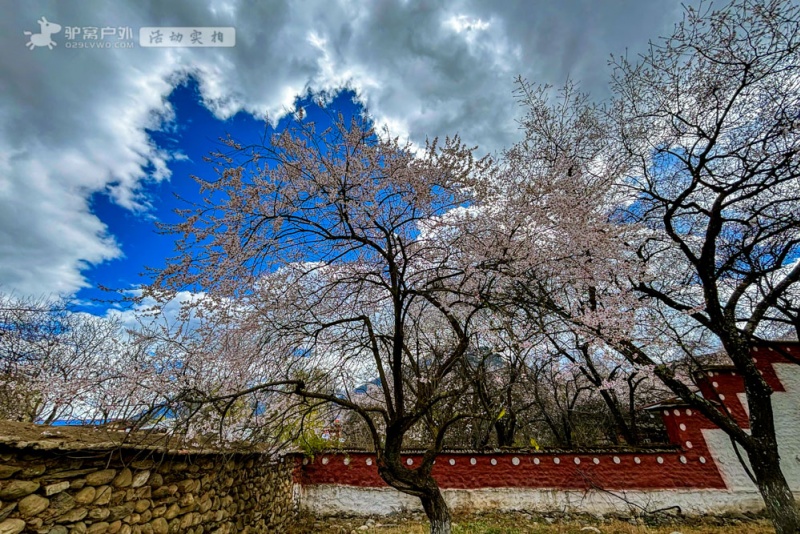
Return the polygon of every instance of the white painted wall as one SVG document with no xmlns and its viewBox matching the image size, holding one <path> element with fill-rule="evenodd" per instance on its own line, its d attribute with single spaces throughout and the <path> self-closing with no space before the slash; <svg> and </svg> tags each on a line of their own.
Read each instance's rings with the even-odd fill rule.
<svg viewBox="0 0 800 534">
<path fill-rule="evenodd" d="M 556 511 L 595 514 L 605 514 L 614 512 L 639 513 L 644 510 L 651 511 L 679 505 L 684 514 L 693 514 L 756 511 L 764 507 L 760 495 L 754 491 L 733 492 L 714 490 L 684 490 L 591 492 L 521 488 L 485 488 L 469 490 L 443 489 L 444 496 L 451 509 L 459 511 L 511 511 L 518 510 L 546 512 Z M 377 516 L 408 511 L 422 511 L 419 499 L 401 493 L 391 488 L 372 488 L 331 485 L 314 485 L 302 489 L 302 501 L 305 509 L 316 515 L 334 515 L 340 513 Z"/>
<path fill-rule="evenodd" d="M 693 514 L 759 510 L 764 506 L 761 497 L 745 472 L 734 451 L 729 437 L 720 429 L 703 430 L 710 452 L 720 470 L 728 490 L 682 490 L 618 491 L 610 492 L 523 488 L 487 488 L 467 490 L 444 489 L 444 495 L 452 509 L 467 511 L 567 511 L 601 514 L 615 512 L 651 511 L 678 505 L 684 513 Z M 392 489 L 333 485 L 314 485 L 306 487 L 297 486 L 302 507 L 315 514 L 324 515 L 342 513 L 366 515 L 386 515 L 396 512 L 422 510 L 419 500 Z M 787 391 L 773 393 L 773 404 L 783 471 L 793 491 L 800 492 L 800 366 L 792 364 L 775 364 L 776 373 Z"/>
<path fill-rule="evenodd" d="M 786 391 L 772 394 L 773 409 L 776 421 L 776 431 L 781 459 L 781 467 L 793 491 L 800 492 L 800 366 L 787 363 L 778 363 L 773 366 Z M 716 462 L 729 489 L 733 491 L 756 491 L 756 487 L 747 475 L 735 453 L 730 439 L 724 431 L 717 429 L 706 429 L 703 433 L 712 456 Z M 739 447 L 742 457 L 747 461 L 745 452 Z"/>
</svg>

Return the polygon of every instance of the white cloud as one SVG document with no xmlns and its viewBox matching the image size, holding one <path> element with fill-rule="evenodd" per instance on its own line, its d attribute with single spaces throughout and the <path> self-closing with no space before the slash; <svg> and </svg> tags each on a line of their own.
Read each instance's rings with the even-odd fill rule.
<svg viewBox="0 0 800 534">
<path fill-rule="evenodd" d="M 394 133 L 422 142 L 426 136 L 460 133 L 465 141 L 492 152 L 517 138 L 512 83 L 517 75 L 558 85 L 569 75 L 585 82 L 584 88 L 604 93 L 606 55 L 629 46 L 641 50 L 647 39 L 664 33 L 667 21 L 675 20 L 677 6 L 670 2 L 623 2 L 599 12 L 596 1 L 577 0 L 561 3 L 487 3 L 474 1 L 436 2 L 410 1 L 402 3 L 340 0 L 300 2 L 193 1 L 155 2 L 48 1 L 10 3 L 0 22 L 0 246 L 0 285 L 24 293 L 71 293 L 87 284 L 82 272 L 87 266 L 121 257 L 120 245 L 89 207 L 89 195 L 106 190 L 119 205 L 134 211 L 146 210 L 150 201 L 142 194 L 142 184 L 170 178 L 167 166 L 171 156 L 157 149 L 144 131 L 173 119 L 165 98 L 186 74 L 197 76 L 204 104 L 222 119 L 241 111 L 276 118 L 293 108 L 294 97 L 308 90 L 333 92 L 346 85 L 356 91 L 378 123 L 388 125 Z M 94 50 L 66 49 L 65 31 L 55 35 L 56 49 L 26 49 L 24 31 L 36 31 L 36 20 L 43 16 L 63 26 L 130 26 L 137 34 L 139 26 L 235 26 L 237 47 L 213 49 L 132 49 Z"/>
</svg>

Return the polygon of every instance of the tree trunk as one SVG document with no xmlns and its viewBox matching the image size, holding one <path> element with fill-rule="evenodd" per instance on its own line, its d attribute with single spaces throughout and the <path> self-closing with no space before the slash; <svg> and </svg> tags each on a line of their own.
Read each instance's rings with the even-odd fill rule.
<svg viewBox="0 0 800 534">
<path fill-rule="evenodd" d="M 800 513 L 793 494 L 781 470 L 774 415 L 771 396 L 773 392 L 753 363 L 751 357 L 751 347 L 738 340 L 734 340 L 726 349 L 742 373 L 748 402 L 751 435 L 756 443 L 748 449 L 748 455 L 752 472 L 766 508 L 777 534 L 795 534 L 800 532 Z"/>
<path fill-rule="evenodd" d="M 443 497 L 440 489 L 437 487 L 428 495 L 420 497 L 423 507 L 431 525 L 430 530 L 430 534 L 451 534 L 451 517 L 449 509 Z"/>
<path fill-rule="evenodd" d="M 601 389 L 600 394 L 611 414 L 616 426 L 616 430 L 621 434 L 623 438 L 628 445 L 634 446 L 638 446 L 638 437 L 628 425 L 619 407 L 617 400 L 606 390 Z M 618 441 L 616 438 L 614 441 Z"/>
<path fill-rule="evenodd" d="M 431 525 L 431 534 L 451 534 L 451 517 L 449 509 L 435 480 L 431 475 L 432 462 L 413 469 L 408 468 L 402 461 L 401 456 L 402 433 L 389 426 L 386 433 L 386 444 L 383 451 L 378 450 L 378 472 L 381 478 L 390 486 L 406 494 L 419 498 Z"/>
<path fill-rule="evenodd" d="M 767 451 L 749 454 L 750 463 L 760 492 L 764 501 L 765 506 L 777 534 L 795 534 L 800 532 L 800 514 L 793 494 L 780 468 L 777 448 L 773 451 Z"/>
<path fill-rule="evenodd" d="M 498 420 L 494 423 L 497 439 L 497 443 L 498 447 L 513 447 L 516 431 L 516 416 L 512 411 L 505 417 Z"/>
</svg>

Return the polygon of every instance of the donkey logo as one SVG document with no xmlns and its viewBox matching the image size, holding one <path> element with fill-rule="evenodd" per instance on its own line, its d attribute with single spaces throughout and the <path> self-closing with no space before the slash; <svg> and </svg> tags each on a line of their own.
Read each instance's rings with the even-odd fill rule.
<svg viewBox="0 0 800 534">
<path fill-rule="evenodd" d="M 58 44 L 51 39 L 52 34 L 58 33 L 62 29 L 61 25 L 47 21 L 45 17 L 42 17 L 38 22 L 40 26 L 40 33 L 33 33 L 29 31 L 25 31 L 24 34 L 30 36 L 30 40 L 25 45 L 31 50 L 37 47 L 47 46 L 51 50 Z"/>
</svg>

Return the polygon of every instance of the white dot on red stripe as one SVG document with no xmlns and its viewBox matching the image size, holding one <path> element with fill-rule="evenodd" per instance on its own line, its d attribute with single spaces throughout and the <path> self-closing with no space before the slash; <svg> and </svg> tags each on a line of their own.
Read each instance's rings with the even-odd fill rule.
<svg viewBox="0 0 800 534">
<path fill-rule="evenodd" d="M 701 456 L 700 458 L 699 456 L 699 459 L 700 463 L 704 464 L 706 463 L 706 459 L 705 458 Z"/>
<path fill-rule="evenodd" d="M 636 464 L 640 464 L 641 463 L 641 459 L 638 457 L 634 457 L 634 461 Z"/>
<path fill-rule="evenodd" d="M 677 416 L 680 415 L 680 410 L 676 409 L 675 409 L 673 413 Z"/>
<path fill-rule="evenodd" d="M 693 445 L 691 441 L 686 441 L 685 444 L 686 448 L 689 449 L 693 448 Z"/>
<path fill-rule="evenodd" d="M 471 458 L 470 460 L 470 464 L 472 465 L 476 465 L 477 461 L 475 458 Z"/>
<path fill-rule="evenodd" d="M 497 465 L 497 460 L 493 458 L 490 461 L 491 465 Z"/>
<path fill-rule="evenodd" d="M 329 463 L 329 459 L 327 457 L 323 457 L 321 461 L 323 465 L 327 465 Z"/>
<path fill-rule="evenodd" d="M 661 456 L 657 457 L 657 461 L 659 464 L 663 464 L 664 460 L 663 461 L 663 457 L 659 457 Z"/>
<path fill-rule="evenodd" d="M 555 464 L 560 464 L 560 460 L 557 456 L 556 458 L 553 459 L 555 460 L 553 460 Z"/>
<path fill-rule="evenodd" d="M 687 409 L 686 411 L 686 415 L 688 416 L 692 416 L 693 415 L 693 411 L 691 409 Z"/>
<path fill-rule="evenodd" d="M 365 465 L 371 466 L 373 462 L 371 458 L 367 458 L 365 462 L 367 464 Z"/>
<path fill-rule="evenodd" d="M 533 462 L 535 465 L 539 465 L 540 464 L 540 460 L 539 458 L 535 458 L 534 457 Z"/>
<path fill-rule="evenodd" d="M 350 458 L 344 458 L 343 463 L 345 465 L 349 465 L 350 463 Z"/>
<path fill-rule="evenodd" d="M 581 461 L 578 457 L 574 458 L 574 462 L 577 466 L 578 465 L 582 462 Z"/>
<path fill-rule="evenodd" d="M 450 466 L 455 465 L 456 462 L 455 459 L 450 459 L 449 462 Z"/>
<path fill-rule="evenodd" d="M 600 462 L 599 458 L 593 458 L 593 463 L 597 465 L 597 464 L 601 463 Z"/>
<path fill-rule="evenodd" d="M 516 466 L 520 464 L 520 461 L 518 457 L 513 457 L 511 461 L 513 465 L 515 465 Z"/>
<path fill-rule="evenodd" d="M 619 464 L 620 462 L 620 458 L 616 456 L 613 457 L 613 461 L 615 464 Z"/>
<path fill-rule="evenodd" d="M 408 458 L 406 461 L 407 465 L 413 465 L 413 460 L 412 458 Z"/>
<path fill-rule="evenodd" d="M 684 456 L 680 456 L 680 458 L 679 458 L 681 463 L 686 464 L 687 462 L 687 458 Z"/>
<path fill-rule="evenodd" d="M 685 431 L 686 429 L 686 425 L 682 423 L 679 426 L 679 427 L 681 431 Z"/>
</svg>

